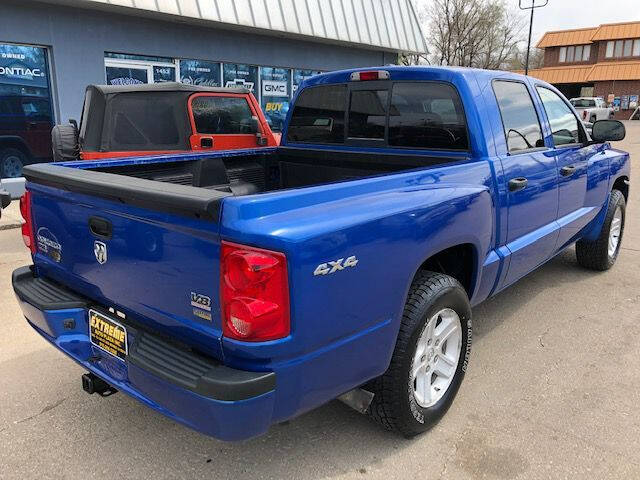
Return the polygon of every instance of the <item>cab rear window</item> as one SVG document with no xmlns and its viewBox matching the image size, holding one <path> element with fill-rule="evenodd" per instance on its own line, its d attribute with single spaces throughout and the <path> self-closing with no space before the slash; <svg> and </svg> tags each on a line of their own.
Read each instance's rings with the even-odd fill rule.
<svg viewBox="0 0 640 480">
<path fill-rule="evenodd" d="M 469 146 L 464 111 L 458 94 L 453 86 L 440 82 L 396 82 L 383 85 L 377 82 L 371 89 L 362 88 L 362 84 L 354 88 L 344 84 L 311 87 L 302 91 L 296 102 L 288 128 L 287 141 L 292 143 L 303 142 L 307 143 L 388 146 L 423 149 L 467 150 Z"/>
<path fill-rule="evenodd" d="M 309 88 L 304 90 L 297 99 L 288 128 L 287 141 L 292 142 L 324 143 L 331 144 L 344 143 L 345 123 L 344 125 L 347 93 L 347 85 L 329 85 Z"/>
<path fill-rule="evenodd" d="M 389 112 L 389 135 L 388 142 L 390 146 L 436 149 L 467 150 L 468 144 L 466 123 L 463 108 L 457 92 L 451 85 L 434 82 L 416 82 L 414 83 L 397 83 L 393 87 Z"/>
</svg>

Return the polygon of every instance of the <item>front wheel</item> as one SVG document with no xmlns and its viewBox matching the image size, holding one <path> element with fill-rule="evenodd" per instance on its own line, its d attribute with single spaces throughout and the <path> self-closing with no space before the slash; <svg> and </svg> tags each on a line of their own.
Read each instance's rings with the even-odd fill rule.
<svg viewBox="0 0 640 480">
<path fill-rule="evenodd" d="M 395 349 L 387 372 L 366 386 L 374 395 L 368 414 L 387 429 L 397 431 L 407 437 L 412 437 L 429 429 L 444 415 L 452 403 L 464 376 L 469 357 L 472 337 L 471 322 L 471 309 L 466 292 L 457 280 L 444 274 L 424 271 L 420 273 L 412 284 L 404 310 Z"/>
<path fill-rule="evenodd" d="M 604 222 L 600 234 L 595 241 L 579 240 L 576 244 L 576 255 L 578 263 L 585 268 L 602 271 L 607 270 L 612 267 L 616 260 L 620 249 L 624 227 L 626 211 L 626 204 L 624 195 L 618 190 L 613 189 L 610 195 Z"/>
</svg>

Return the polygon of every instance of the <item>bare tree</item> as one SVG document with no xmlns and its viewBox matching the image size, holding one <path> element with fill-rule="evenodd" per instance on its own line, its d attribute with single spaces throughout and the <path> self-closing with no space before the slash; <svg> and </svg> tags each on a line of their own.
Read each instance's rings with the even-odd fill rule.
<svg viewBox="0 0 640 480">
<path fill-rule="evenodd" d="M 526 54 L 526 44 L 525 44 L 515 52 L 514 55 L 507 60 L 504 68 L 510 70 L 525 70 Z M 532 47 L 530 52 L 529 63 L 529 70 L 541 68 L 544 66 L 544 49 L 540 49 Z"/>
<path fill-rule="evenodd" d="M 510 59 L 517 55 L 519 44 L 522 40 L 523 22 L 520 13 L 508 9 L 503 0 L 433 0 L 430 6 L 425 9 L 428 18 L 427 37 L 430 50 L 430 63 L 440 65 L 451 65 L 493 69 L 506 68 Z"/>
</svg>

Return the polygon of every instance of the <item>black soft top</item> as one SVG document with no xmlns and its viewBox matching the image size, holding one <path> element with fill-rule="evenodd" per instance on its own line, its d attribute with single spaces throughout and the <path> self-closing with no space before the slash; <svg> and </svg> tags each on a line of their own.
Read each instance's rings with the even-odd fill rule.
<svg viewBox="0 0 640 480">
<path fill-rule="evenodd" d="M 196 93 L 201 92 L 224 93 L 236 93 L 245 94 L 250 93 L 250 90 L 240 87 L 227 88 L 221 87 L 211 87 L 186 84 L 178 82 L 166 82 L 164 83 L 125 85 L 88 85 L 87 90 L 93 90 L 103 95 L 107 95 L 120 93 L 143 92 L 181 92 Z"/>
<path fill-rule="evenodd" d="M 86 89 L 80 129 L 81 150 L 89 152 L 130 151 L 157 151 L 190 150 L 189 139 L 192 132 L 187 106 L 188 100 L 192 94 L 204 92 L 246 94 L 251 92 L 245 88 L 206 87 L 175 82 L 168 83 L 129 85 L 89 85 Z"/>
</svg>

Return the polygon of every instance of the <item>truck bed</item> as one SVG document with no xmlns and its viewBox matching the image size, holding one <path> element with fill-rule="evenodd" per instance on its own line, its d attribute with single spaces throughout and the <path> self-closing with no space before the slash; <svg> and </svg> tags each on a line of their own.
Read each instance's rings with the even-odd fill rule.
<svg viewBox="0 0 640 480">
<path fill-rule="evenodd" d="M 313 151 L 307 149 L 279 148 L 208 154 L 194 154 L 89 162 L 72 162 L 29 166 L 24 170 L 27 180 L 64 189 L 118 200 L 123 203 L 201 218 L 217 219 L 221 200 L 228 196 L 240 196 L 362 178 L 464 160 L 465 155 L 404 155 L 323 150 Z"/>
</svg>

